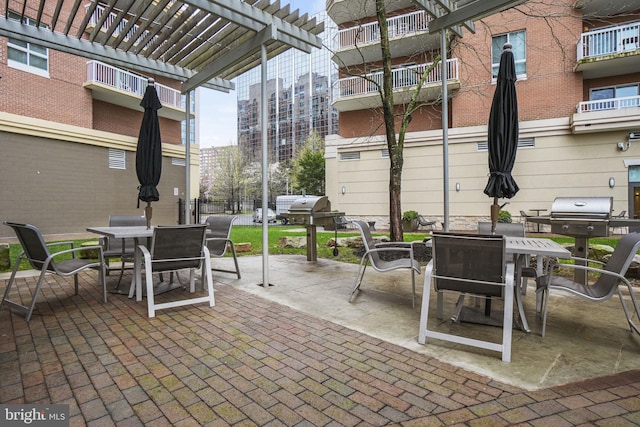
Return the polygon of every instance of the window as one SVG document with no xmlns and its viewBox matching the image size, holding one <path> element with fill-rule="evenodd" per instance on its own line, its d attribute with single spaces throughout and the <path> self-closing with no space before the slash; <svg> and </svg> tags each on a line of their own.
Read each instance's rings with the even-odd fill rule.
<svg viewBox="0 0 640 427">
<path fill-rule="evenodd" d="M 592 89 L 590 93 L 590 101 L 603 101 L 601 102 L 597 102 L 593 107 L 596 109 L 600 109 L 623 108 L 636 107 L 640 105 L 639 88 L 639 84 L 632 84 L 630 85 L 625 85 L 601 88 Z M 610 101 L 616 99 L 619 101 Z"/>
<path fill-rule="evenodd" d="M 48 78 L 48 49 L 44 47 L 12 38 L 8 38 L 8 65 L 12 67 L 43 76 Z M 9 12 L 8 17 L 15 21 L 20 21 L 20 15 L 14 12 Z M 21 20 L 25 24 L 35 26 L 35 21 L 26 17 Z"/>
<path fill-rule="evenodd" d="M 492 37 L 492 77 L 493 79 L 497 78 L 502 51 L 505 43 L 509 43 L 512 44 L 512 51 L 514 55 L 517 78 L 526 77 L 526 35 L 525 31 L 517 31 L 515 32 L 509 33 Z"/>
</svg>

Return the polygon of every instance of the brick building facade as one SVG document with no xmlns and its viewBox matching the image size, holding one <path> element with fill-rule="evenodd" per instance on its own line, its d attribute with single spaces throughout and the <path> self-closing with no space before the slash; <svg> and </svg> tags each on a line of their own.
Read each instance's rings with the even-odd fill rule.
<svg viewBox="0 0 640 427">
<path fill-rule="evenodd" d="M 640 5 L 625 1 L 612 11 L 608 2 L 596 0 L 589 2 L 543 0 L 525 3 L 475 22 L 475 34 L 464 29 L 462 37 L 449 33 L 448 65 L 448 192 L 451 229 L 473 229 L 477 222 L 488 219 L 491 200 L 483 194 L 488 172 L 486 143 L 489 112 L 494 92 L 498 58 L 505 41 L 512 42 L 518 71 L 517 89 L 521 139 L 513 174 L 521 190 L 506 207 L 517 222 L 520 211 L 531 213 L 531 209 L 549 209 L 555 197 L 612 196 L 616 212 L 627 211 L 632 218 L 640 217 L 640 150 L 631 140 L 640 127 L 640 47 L 638 40 Z M 327 139 L 327 192 L 333 207 L 350 215 L 388 223 L 388 155 L 378 95 L 352 76 L 365 73 L 374 81 L 380 71 L 379 40 L 376 36 L 377 19 L 357 2 L 335 0 L 328 3 L 328 12 L 339 28 L 339 42 L 334 58 L 341 66 L 333 104 L 340 112 L 340 133 Z M 421 92 L 423 107 L 414 113 L 406 136 L 402 190 L 402 210 L 414 210 L 442 222 L 444 209 L 443 182 L 442 80 L 439 75 L 430 76 Z M 436 58 L 440 51 L 440 34 L 429 34 L 422 11 L 408 1 L 386 1 L 393 63 L 395 109 L 402 112 L 415 85 L 416 68 Z M 358 61 L 357 50 L 367 62 Z"/>
</svg>

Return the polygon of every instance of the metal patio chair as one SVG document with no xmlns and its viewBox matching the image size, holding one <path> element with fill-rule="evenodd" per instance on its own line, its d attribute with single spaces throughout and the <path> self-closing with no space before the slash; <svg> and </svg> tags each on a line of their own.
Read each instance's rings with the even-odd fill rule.
<svg viewBox="0 0 640 427">
<path fill-rule="evenodd" d="M 532 216 L 530 215 L 529 215 L 525 212 L 522 210 L 520 210 L 520 215 L 522 219 L 524 222 L 524 226 L 528 232 L 534 232 L 536 231 L 535 224 L 529 221 L 528 218 Z"/>
<path fill-rule="evenodd" d="M 433 258 L 426 267 L 418 340 L 419 344 L 425 344 L 427 337 L 500 352 L 503 361 L 510 362 L 513 318 L 514 283 L 514 266 L 512 262 L 507 262 L 505 251 L 505 241 L 503 236 L 491 235 L 474 235 L 434 232 L 432 236 L 432 248 Z M 502 298 L 504 302 L 502 325 L 502 341 L 498 343 L 429 329 L 429 308 L 432 282 L 437 295 L 436 318 L 443 319 L 443 292 L 457 292 L 460 296 L 469 295 L 487 298 Z M 455 321 L 461 309 L 461 298 L 457 299 Z"/>
<path fill-rule="evenodd" d="M 206 236 L 206 245 L 209 250 L 211 257 L 219 258 L 224 257 L 229 248 L 232 254 L 235 267 L 235 270 L 231 270 L 212 268 L 215 271 L 231 273 L 236 274 L 239 280 L 241 277 L 234 243 L 230 238 L 231 231 L 234 223 L 238 217 L 236 216 L 218 215 L 220 216 L 209 216 L 206 220 L 207 233 Z"/>
<path fill-rule="evenodd" d="M 75 295 L 78 295 L 78 272 L 90 268 L 99 269 L 99 281 L 103 289 L 103 301 L 107 303 L 107 296 L 104 265 L 103 250 L 101 246 L 92 246 L 75 248 L 73 241 L 46 244 L 39 229 L 33 225 L 5 221 L 4 224 L 10 227 L 15 231 L 23 250 L 18 257 L 16 261 L 2 300 L 0 304 L 0 310 L 5 303 L 10 307 L 25 314 L 26 322 L 30 320 L 47 272 L 65 277 L 74 275 Z M 12 287 L 15 282 L 16 274 L 23 259 L 28 260 L 32 268 L 41 272 L 40 273 L 30 304 L 26 306 L 8 299 Z M 88 251 L 91 250 L 98 250 L 98 261 L 76 258 L 76 254 L 81 251 Z M 53 245 L 69 245 L 70 249 L 60 251 L 52 253 L 48 247 Z M 64 255 L 71 255 L 72 259 L 59 259 Z"/>
<path fill-rule="evenodd" d="M 600 302 L 610 299 L 616 292 L 619 296 L 623 309 L 631 329 L 640 335 L 640 329 L 632 320 L 632 315 L 625 303 L 621 288 L 622 283 L 627 287 L 636 317 L 640 319 L 640 311 L 633 287 L 625 275 L 640 246 L 640 233 L 630 233 L 621 237 L 614 251 L 606 264 L 598 261 L 581 258 L 573 258 L 574 260 L 603 265 L 603 268 L 590 267 L 586 265 L 572 264 L 562 264 L 562 268 L 578 269 L 599 274 L 597 280 L 592 284 L 583 284 L 566 277 L 554 274 L 556 269 L 548 268 L 547 274 L 537 279 L 538 287 L 537 292 L 542 294 L 542 336 L 545 336 L 549 295 L 552 290 L 565 291 L 591 301 Z"/>
<path fill-rule="evenodd" d="M 521 295 L 526 295 L 528 278 L 536 279 L 537 275 L 536 269 L 530 266 L 530 257 L 526 256 L 521 263 L 514 259 L 516 269 L 515 274 L 515 278 L 520 280 L 516 285 Z M 516 237 L 525 237 L 525 226 L 521 223 L 503 223 L 497 222 L 495 231 L 496 235 L 500 235 Z M 491 222 L 478 222 L 478 234 L 490 235 L 492 226 Z M 526 318 L 521 297 L 516 296 L 516 302 L 521 320 Z M 490 305 L 490 298 L 486 303 Z"/>
<path fill-rule="evenodd" d="M 146 293 L 149 317 L 155 317 L 155 310 L 206 302 L 212 307 L 215 303 L 209 251 L 205 244 L 206 225 L 179 225 L 177 226 L 158 226 L 154 228 L 153 236 L 150 250 L 143 245 L 139 245 L 137 249 L 141 254 L 144 264 L 146 284 Z M 207 296 L 176 300 L 163 303 L 156 303 L 154 294 L 153 273 L 173 272 L 188 268 L 190 272 L 190 285 L 189 289 L 191 293 L 195 292 L 195 269 L 202 269 L 203 273 L 202 280 L 206 280 L 207 286 Z"/>
<path fill-rule="evenodd" d="M 108 276 L 111 270 L 119 270 L 120 273 L 116 287 L 109 292 L 118 292 L 125 269 L 132 269 L 135 247 L 134 239 L 115 239 L 104 237 L 101 238 L 105 263 L 106 275 Z M 140 226 L 146 226 L 146 217 L 138 215 L 109 215 L 109 227 Z M 118 259 L 121 264 L 117 267 L 111 265 L 111 259 Z M 122 292 L 128 294 L 128 290 Z M 129 263 L 129 268 L 125 265 Z"/>
<path fill-rule="evenodd" d="M 382 272 L 386 272 L 398 269 L 410 269 L 412 282 L 412 306 L 415 307 L 415 273 L 421 274 L 421 268 L 419 263 L 414 257 L 413 243 L 397 242 L 380 243 L 376 245 L 367 223 L 363 221 L 353 221 L 352 223 L 359 229 L 363 243 L 365 252 L 361 259 L 359 269 L 355 280 L 355 284 L 350 296 L 350 303 L 354 300 L 355 295 L 359 289 L 368 263 L 377 271 Z M 398 257 L 391 260 L 385 260 L 380 256 L 384 254 Z"/>
<path fill-rule="evenodd" d="M 434 231 L 434 227 L 436 223 L 436 221 L 430 221 L 426 219 L 421 215 L 418 215 L 417 219 L 418 221 L 418 226 L 421 227 L 427 227 L 431 230 L 429 231 Z"/>
<path fill-rule="evenodd" d="M 616 234 L 614 230 L 618 230 L 620 235 L 621 234 L 626 234 L 627 231 L 628 233 L 628 227 L 622 226 L 617 226 L 612 228 L 612 234 Z M 612 219 L 625 219 L 626 217 L 627 212 L 628 211 L 624 210 L 617 215 L 612 216 Z"/>
</svg>

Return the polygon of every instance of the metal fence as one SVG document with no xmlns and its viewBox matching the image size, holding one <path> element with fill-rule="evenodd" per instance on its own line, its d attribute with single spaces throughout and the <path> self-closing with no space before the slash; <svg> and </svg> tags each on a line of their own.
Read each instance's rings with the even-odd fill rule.
<svg viewBox="0 0 640 427">
<path fill-rule="evenodd" d="M 208 200 L 197 198 L 190 201 L 190 223 L 204 223 L 207 217 L 213 215 L 238 215 L 237 225 L 260 225 L 253 222 L 253 213 L 257 207 L 261 207 L 261 200 L 237 200 L 233 201 L 227 200 Z M 180 225 L 185 223 L 185 200 L 179 198 L 178 203 L 178 216 Z M 269 207 L 275 210 L 275 203 L 268 203 Z"/>
</svg>

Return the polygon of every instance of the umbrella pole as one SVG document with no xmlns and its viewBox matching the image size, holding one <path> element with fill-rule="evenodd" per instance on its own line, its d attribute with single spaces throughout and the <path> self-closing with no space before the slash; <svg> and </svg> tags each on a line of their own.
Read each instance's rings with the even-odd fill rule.
<svg viewBox="0 0 640 427">
<path fill-rule="evenodd" d="M 499 216 L 500 207 L 498 204 L 498 198 L 494 196 L 494 201 L 492 205 L 491 206 L 491 222 L 492 224 L 491 229 L 491 233 L 495 235 L 497 221 Z"/>
<path fill-rule="evenodd" d="M 147 229 L 150 229 L 151 220 L 152 216 L 152 209 L 151 202 L 147 202 L 147 206 L 145 208 L 145 215 L 147 223 Z"/>
</svg>

